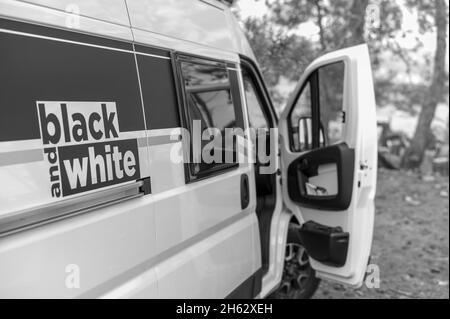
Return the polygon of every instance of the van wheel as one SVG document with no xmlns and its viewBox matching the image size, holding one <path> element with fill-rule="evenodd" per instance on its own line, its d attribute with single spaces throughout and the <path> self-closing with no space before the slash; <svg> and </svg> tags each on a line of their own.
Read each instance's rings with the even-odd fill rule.
<svg viewBox="0 0 450 319">
<path fill-rule="evenodd" d="M 317 289 L 320 283 L 320 279 L 316 278 L 314 269 L 311 267 L 308 256 L 305 249 L 302 244 L 298 231 L 299 226 L 292 224 L 289 227 L 287 239 L 283 275 L 281 283 L 275 292 L 271 294 L 269 298 L 280 299 L 310 299 Z"/>
</svg>

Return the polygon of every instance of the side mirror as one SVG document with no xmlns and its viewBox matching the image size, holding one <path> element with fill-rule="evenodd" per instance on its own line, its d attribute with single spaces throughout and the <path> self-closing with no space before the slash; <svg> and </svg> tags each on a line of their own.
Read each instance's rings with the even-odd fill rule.
<svg viewBox="0 0 450 319">
<path fill-rule="evenodd" d="M 312 128 L 313 126 L 311 117 L 300 117 L 298 121 L 298 146 L 300 151 L 304 151 L 313 149 L 312 140 L 313 132 Z M 321 123 L 320 127 L 319 138 L 319 147 L 325 147 L 326 143 L 325 135 L 323 127 Z"/>
</svg>

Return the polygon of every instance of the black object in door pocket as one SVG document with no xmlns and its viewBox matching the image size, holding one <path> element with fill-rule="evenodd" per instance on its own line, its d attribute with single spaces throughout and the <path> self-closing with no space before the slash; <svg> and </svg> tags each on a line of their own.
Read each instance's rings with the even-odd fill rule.
<svg viewBox="0 0 450 319">
<path fill-rule="evenodd" d="M 308 221 L 302 225 L 299 231 L 302 243 L 310 257 L 318 261 L 331 266 L 338 267 L 344 266 L 346 261 L 349 242 L 349 233 L 345 232 L 344 233 L 340 227 L 330 227 L 319 224 L 312 221 Z"/>
</svg>

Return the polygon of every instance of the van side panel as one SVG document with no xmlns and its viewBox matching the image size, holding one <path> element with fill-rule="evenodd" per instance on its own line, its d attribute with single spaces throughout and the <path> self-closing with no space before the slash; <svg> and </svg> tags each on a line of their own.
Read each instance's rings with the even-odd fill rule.
<svg viewBox="0 0 450 319">
<path fill-rule="evenodd" d="M 248 163 L 241 163 L 227 171 L 214 173 L 194 182 L 187 177 L 186 184 L 181 187 L 169 189 L 154 195 L 157 199 L 155 208 L 157 231 L 157 250 L 164 256 L 157 268 L 159 297 L 164 298 L 222 298 L 231 294 L 244 282 L 256 274 L 261 266 L 259 256 L 258 226 L 255 214 L 256 199 L 253 190 L 249 207 L 241 207 L 241 175 L 253 176 L 252 165 Z M 229 76 L 232 99 L 236 114 L 236 127 L 245 128 L 244 113 L 237 70 L 231 62 L 227 70 Z M 185 152 L 191 148 L 190 139 L 183 139 L 179 146 Z M 179 105 L 181 110 L 190 107 L 180 98 Z M 246 295 L 253 297 L 256 292 L 251 285 Z M 180 90 L 185 80 L 182 75 L 178 74 Z M 165 174 L 167 180 L 174 179 L 174 174 Z M 189 165 L 184 165 L 184 170 L 189 170 Z M 207 57 L 202 63 L 207 63 Z"/>
<path fill-rule="evenodd" d="M 124 0 L 97 0 L 95 1 L 89 0 L 18 0 L 21 1 L 39 6 L 51 8 L 56 10 L 75 14 L 120 25 L 129 26 L 129 20 L 127 14 L 126 6 Z"/>
<path fill-rule="evenodd" d="M 127 4 L 130 15 L 131 25 L 133 28 L 147 31 L 158 34 L 163 34 L 170 37 L 200 43 L 204 45 L 230 51 L 235 51 L 234 43 L 224 11 L 217 7 L 202 1 L 196 0 L 144 0 L 142 1 L 128 1 Z"/>
<path fill-rule="evenodd" d="M 46 28 L 27 25 L 25 34 L 23 28 L 18 31 L 16 27 L 25 25 L 20 23 L 10 23 L 2 19 L 0 25 L 11 29 L 0 31 L 1 52 L 0 59 L 2 93 L 0 97 L 0 177 L 2 181 L 0 188 L 0 216 L 63 200 L 73 193 L 81 196 L 80 189 L 86 194 L 97 188 L 129 180 L 120 172 L 108 169 L 107 183 L 100 183 L 104 176 L 95 177 L 95 170 L 100 168 L 92 166 L 93 156 L 116 147 L 125 155 L 126 149 L 134 152 L 135 169 L 139 170 L 134 179 L 148 177 L 148 159 L 146 155 L 146 138 L 145 125 L 133 52 L 124 50 L 128 47 L 132 51 L 131 44 L 113 41 L 109 42 L 100 39 L 95 43 L 91 37 L 74 35 L 70 40 L 65 40 L 69 35 Z M 112 145 L 95 144 L 90 148 L 89 163 L 85 161 L 88 151 L 87 143 L 108 142 Z M 82 176 L 76 174 L 76 163 L 81 165 L 81 172 L 89 175 L 84 182 Z M 79 178 L 77 186 L 64 187 L 72 178 Z M 122 147 L 126 140 L 135 145 Z"/>
<path fill-rule="evenodd" d="M 260 268 L 260 263 L 256 263 L 253 254 L 258 249 L 257 232 L 257 223 L 252 205 L 246 210 L 242 211 L 239 200 L 240 196 L 239 180 L 241 174 L 248 173 L 246 169 L 240 169 L 233 172 L 225 174 L 200 183 L 193 184 L 162 194 L 156 205 L 157 245 L 157 250 L 168 257 L 157 266 L 159 285 L 159 296 L 163 298 L 222 298 L 228 295 L 244 281 L 254 274 Z"/>
<path fill-rule="evenodd" d="M 124 40 L 129 41 L 133 39 L 128 20 L 122 24 L 112 23 L 108 20 L 102 18 L 111 19 L 104 16 L 103 12 L 108 11 L 114 11 L 120 17 L 119 20 L 124 21 L 123 17 L 127 16 L 126 8 L 122 0 L 104 1 L 109 3 L 106 10 L 103 6 L 101 10 L 97 4 L 98 0 L 91 1 L 83 0 L 76 0 L 72 1 L 64 8 L 57 4 L 61 1 L 52 1 L 51 6 L 46 6 L 15 0 L 0 0 L 0 17 L 5 17 L 11 19 L 30 22 L 43 25 L 48 25 L 56 28 L 76 30 L 80 32 L 98 35 L 98 36 Z M 77 5 L 83 10 L 78 14 L 75 9 Z"/>
<path fill-rule="evenodd" d="M 58 143 L 66 143 L 68 138 L 71 142 L 58 148 L 72 147 L 67 156 L 81 155 L 79 150 L 89 144 L 95 152 L 104 141 L 91 141 L 95 132 L 112 147 L 125 140 L 132 141 L 140 149 L 135 164 L 128 166 L 129 170 L 136 170 L 142 176 L 149 176 L 149 163 L 146 128 L 141 100 L 137 71 L 131 43 L 121 42 L 11 21 L 1 20 L 0 43 L 2 49 L 0 54 L 2 93 L 0 97 L 0 177 L 1 227 L 7 218 L 15 217 L 20 218 L 25 209 L 34 209 L 33 214 L 48 213 L 59 201 L 52 196 L 51 187 L 57 174 L 50 174 L 46 155 L 42 119 L 49 122 L 47 135 L 58 136 Z M 0 235 L 0 297 L 17 298 L 31 297 L 44 298 L 99 297 L 141 274 L 147 274 L 141 280 L 141 289 L 147 297 L 157 297 L 157 281 L 155 269 L 156 237 L 153 199 L 150 194 L 141 197 L 102 206 L 37 227 Z M 112 185 L 66 197 L 83 206 L 87 195 L 92 196 L 106 188 L 123 192 L 118 186 Z M 81 131 L 89 141 L 72 140 Z M 68 129 L 67 123 L 76 123 L 79 129 Z M 97 164 L 107 170 L 114 171 L 114 167 Z M 83 125 L 87 115 L 94 120 Z M 63 108 L 70 116 L 61 116 Z M 83 186 L 80 178 L 76 187 Z M 56 123 L 60 133 L 56 133 Z M 92 173 L 87 179 L 92 181 Z"/>
<path fill-rule="evenodd" d="M 156 250 L 155 239 L 154 206 L 150 197 L 143 197 L 111 206 L 88 213 L 8 236 L 0 239 L 0 298 L 74 298 L 79 297 L 96 298 L 114 290 L 118 286 L 138 276 L 141 277 L 139 288 L 146 292 L 145 296 L 149 298 L 157 296 L 157 287 L 154 266 L 154 258 Z M 79 286 L 75 279 L 79 274 Z"/>
</svg>

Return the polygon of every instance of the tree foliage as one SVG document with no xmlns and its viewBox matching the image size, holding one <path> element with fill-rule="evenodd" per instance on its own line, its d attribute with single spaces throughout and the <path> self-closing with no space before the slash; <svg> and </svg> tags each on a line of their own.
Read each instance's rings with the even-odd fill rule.
<svg viewBox="0 0 450 319">
<path fill-rule="evenodd" d="M 424 46 L 417 38 L 415 45 L 406 49 L 399 44 L 399 39 L 410 36 L 407 30 L 402 30 L 402 9 L 397 1 L 383 0 L 260 0 L 265 2 L 269 9 L 267 14 L 261 19 L 250 18 L 244 21 L 244 28 L 259 60 L 268 83 L 277 103 L 282 104 L 287 97 L 277 95 L 275 87 L 282 78 L 295 82 L 310 62 L 315 58 L 327 52 L 365 42 L 369 45 L 372 60 L 377 106 L 393 105 L 398 108 L 413 111 L 413 106 L 421 105 L 426 112 L 422 112 L 415 138 L 422 141 L 430 134 L 430 125 L 437 102 L 448 99 L 448 75 L 444 70 L 445 61 L 441 58 L 445 53 L 446 40 L 442 30 L 438 25 L 438 12 L 442 23 L 447 29 L 448 9 L 445 0 L 428 1 L 418 0 L 405 0 L 404 4 L 411 10 L 417 13 L 417 22 L 421 33 L 436 32 L 438 44 L 434 60 L 431 58 L 429 62 L 417 61 L 415 53 Z M 317 33 L 309 37 L 300 32 L 305 25 L 315 25 Z M 414 144 L 416 163 L 420 163 L 423 152 L 424 143 L 420 142 L 420 146 Z M 402 65 L 406 73 L 399 77 L 397 69 L 388 67 L 396 63 Z M 412 75 L 422 77 L 422 82 L 411 81 Z M 428 65 L 435 65 L 434 69 Z"/>
<path fill-rule="evenodd" d="M 416 0 L 409 0 L 408 5 L 419 7 L 419 25 L 422 30 L 432 27 L 436 29 L 436 41 L 437 45 L 434 57 L 432 77 L 427 94 L 425 94 L 421 104 L 422 108 L 412 143 L 404 158 L 403 165 L 407 168 L 417 168 L 421 163 L 424 157 L 424 153 L 426 148 L 433 144 L 433 137 L 431 133 L 431 126 L 438 103 L 443 101 L 446 88 L 445 82 L 449 80 L 444 68 L 446 60 L 448 25 L 448 8 L 445 0 L 438 0 L 428 3 Z"/>
<path fill-rule="evenodd" d="M 327 52 L 362 43 L 367 41 L 370 47 L 373 66 L 375 73 L 382 63 L 381 58 L 386 51 L 390 51 L 406 60 L 407 56 L 398 46 L 395 40 L 401 26 L 401 10 L 395 2 L 387 0 L 378 0 L 379 13 L 377 27 L 373 32 L 367 33 L 366 12 L 369 0 L 360 0 L 356 1 L 342 0 L 265 0 L 270 12 L 261 19 L 250 18 L 244 21 L 244 27 L 259 59 L 265 76 L 268 80 L 270 86 L 276 85 L 282 76 L 292 81 L 296 80 L 310 62 L 318 56 Z M 298 35 L 305 23 L 313 24 L 318 29 L 318 34 L 312 37 Z M 377 91 L 376 95 L 381 101 L 385 102 L 386 91 Z"/>
</svg>

